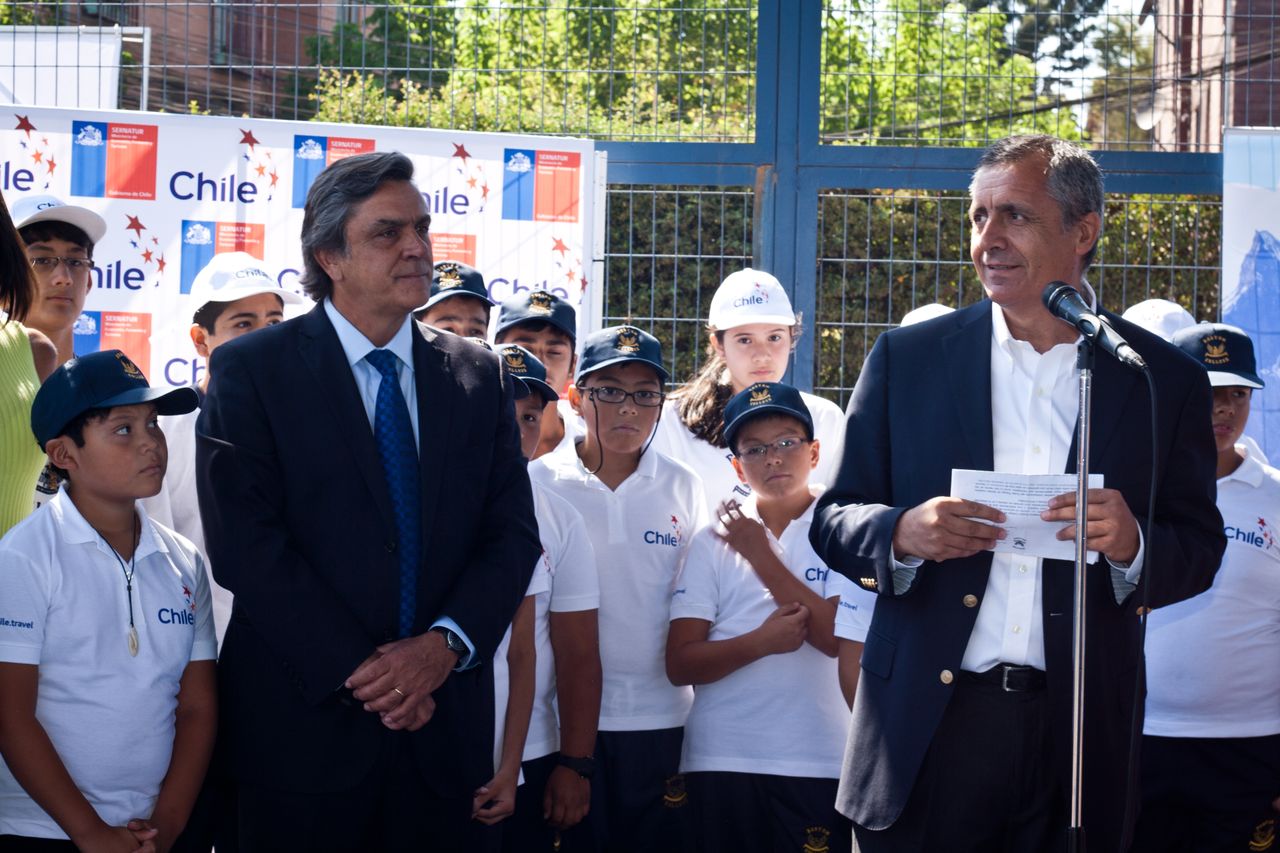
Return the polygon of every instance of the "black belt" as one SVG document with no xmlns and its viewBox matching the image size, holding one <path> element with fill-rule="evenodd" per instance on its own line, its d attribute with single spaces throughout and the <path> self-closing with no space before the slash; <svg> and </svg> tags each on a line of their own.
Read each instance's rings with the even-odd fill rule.
<svg viewBox="0 0 1280 853">
<path fill-rule="evenodd" d="M 961 679 L 968 683 L 999 688 L 1005 692 L 1021 693 L 1038 692 L 1044 690 L 1046 685 L 1046 676 L 1044 671 L 1029 666 L 1001 663 L 982 673 L 967 671 L 961 671 Z"/>
</svg>

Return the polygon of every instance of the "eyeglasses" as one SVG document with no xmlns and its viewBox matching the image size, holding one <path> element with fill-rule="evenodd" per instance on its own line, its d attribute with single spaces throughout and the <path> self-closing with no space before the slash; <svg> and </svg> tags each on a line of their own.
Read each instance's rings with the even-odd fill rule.
<svg viewBox="0 0 1280 853">
<path fill-rule="evenodd" d="M 37 273 L 48 275 L 54 273 L 60 263 L 65 265 L 69 273 L 74 276 L 86 275 L 96 266 L 92 260 L 85 258 L 49 256 L 36 256 L 30 258 L 30 264 Z"/>
<path fill-rule="evenodd" d="M 749 446 L 741 449 L 737 454 L 739 458 L 748 463 L 763 463 L 767 458 L 770 450 L 774 450 L 779 456 L 784 458 L 792 455 L 800 448 L 808 444 L 809 440 L 791 437 L 784 437 L 773 442 Z"/>
<path fill-rule="evenodd" d="M 661 406 L 665 397 L 664 392 L 644 389 L 632 392 L 628 392 L 614 386 L 595 386 L 585 389 L 591 401 L 614 405 L 620 405 L 630 397 L 637 406 L 648 408 Z"/>
</svg>

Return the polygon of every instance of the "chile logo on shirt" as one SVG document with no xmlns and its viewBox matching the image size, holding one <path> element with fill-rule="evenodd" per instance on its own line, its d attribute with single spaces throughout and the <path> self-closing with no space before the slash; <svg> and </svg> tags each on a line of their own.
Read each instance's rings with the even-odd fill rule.
<svg viewBox="0 0 1280 853">
<path fill-rule="evenodd" d="M 148 200 L 155 200 L 158 145 L 158 127 L 154 125 L 108 122 L 73 121 L 72 128 L 71 194 L 77 196 Z"/>
<path fill-rule="evenodd" d="M 1224 533 L 1229 542 L 1237 541 L 1260 549 L 1273 558 L 1280 559 L 1280 544 L 1274 531 L 1265 519 L 1261 516 L 1256 519 L 1257 530 L 1250 530 L 1230 525 L 1225 526 Z"/>
<path fill-rule="evenodd" d="M 196 621 L 195 617 L 196 605 L 190 587 L 184 583 L 182 587 L 182 592 L 184 600 L 184 607 L 181 611 L 170 608 L 160 608 L 157 612 L 158 621 L 162 624 L 169 625 L 179 625 L 194 626 Z"/>
<path fill-rule="evenodd" d="M 643 537 L 644 544 L 653 544 L 671 547 L 679 547 L 682 537 L 682 527 L 676 515 L 670 515 L 671 531 L 649 530 L 644 532 Z"/>
</svg>

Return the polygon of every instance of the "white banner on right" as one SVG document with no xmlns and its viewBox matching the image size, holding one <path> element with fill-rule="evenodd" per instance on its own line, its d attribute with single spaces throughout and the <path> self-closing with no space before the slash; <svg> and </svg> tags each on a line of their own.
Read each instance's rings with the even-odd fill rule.
<svg viewBox="0 0 1280 853">
<path fill-rule="evenodd" d="M 1222 321 L 1240 327 L 1251 337 L 1256 351 L 1258 371 L 1267 387 L 1254 391 L 1247 434 L 1254 438 L 1273 462 L 1280 457 L 1280 129 L 1233 128 L 1225 130 L 1223 150 L 1223 174 Z"/>
</svg>

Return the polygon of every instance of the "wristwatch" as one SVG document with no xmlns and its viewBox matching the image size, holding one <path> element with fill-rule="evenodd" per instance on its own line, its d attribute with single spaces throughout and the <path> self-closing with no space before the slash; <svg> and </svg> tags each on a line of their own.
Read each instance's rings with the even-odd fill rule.
<svg viewBox="0 0 1280 853">
<path fill-rule="evenodd" d="M 459 661 L 465 660 L 470 654 L 470 650 L 466 644 L 456 632 L 444 626 L 434 626 L 429 630 L 442 634 L 445 640 L 447 648 L 457 654 Z"/>
<path fill-rule="evenodd" d="M 585 779 L 591 779 L 595 769 L 595 761 L 593 757 L 575 757 L 559 754 L 557 758 L 557 764 L 569 768 Z"/>
</svg>

